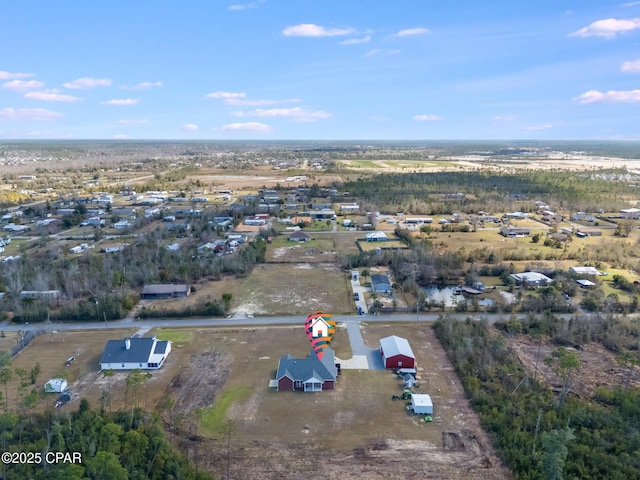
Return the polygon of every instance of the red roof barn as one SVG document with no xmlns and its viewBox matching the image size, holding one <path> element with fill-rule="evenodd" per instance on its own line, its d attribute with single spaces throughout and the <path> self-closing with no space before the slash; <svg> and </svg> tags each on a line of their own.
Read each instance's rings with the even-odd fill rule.
<svg viewBox="0 0 640 480">
<path fill-rule="evenodd" d="M 380 340 L 380 351 L 385 368 L 415 368 L 415 357 L 410 346 L 408 341 L 406 339 L 393 335 L 395 336 L 386 337 Z"/>
</svg>

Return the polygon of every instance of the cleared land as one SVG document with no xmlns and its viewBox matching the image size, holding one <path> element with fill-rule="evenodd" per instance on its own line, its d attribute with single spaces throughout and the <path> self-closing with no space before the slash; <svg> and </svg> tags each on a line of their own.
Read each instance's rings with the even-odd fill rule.
<svg viewBox="0 0 640 480">
<path fill-rule="evenodd" d="M 436 411 L 434 422 L 426 423 L 406 411 L 404 401 L 392 401 L 391 396 L 402 392 L 401 380 L 388 371 L 343 371 L 335 390 L 314 394 L 276 391 L 267 384 L 274 377 L 279 357 L 287 353 L 300 357 L 306 356 L 310 348 L 301 319 L 300 327 L 280 327 L 208 329 L 157 329 L 149 333 L 173 341 L 173 350 L 162 369 L 153 372 L 140 398 L 141 406 L 161 412 L 173 441 L 179 441 L 201 465 L 221 475 L 225 473 L 226 444 L 221 441 L 221 427 L 229 418 L 236 424 L 232 439 L 232 471 L 236 478 L 300 478 L 300 471 L 312 471 L 303 478 L 371 478 L 375 479 L 436 478 L 454 479 L 473 478 L 499 479 L 511 477 L 499 464 L 468 406 L 452 368 L 427 325 L 366 326 L 363 330 L 367 342 L 374 346 L 381 337 L 393 333 L 410 338 L 418 360 L 421 387 L 416 390 L 432 394 Z M 112 401 L 105 406 L 114 410 L 130 405 L 125 393 L 126 371 L 107 378 L 98 373 L 98 361 L 106 340 L 131 335 L 133 330 L 110 330 L 41 335 L 14 360 L 14 367 L 29 369 L 34 367 L 36 353 L 42 368 L 37 387 L 48 378 L 66 373 L 74 391 L 96 406 L 107 391 Z M 332 345 L 340 358 L 349 358 L 351 353 L 345 329 L 340 324 Z M 69 368 L 63 363 L 70 354 L 78 358 Z M 55 395 L 43 396 L 43 403 L 54 402 Z M 14 393 L 18 388 L 13 380 L 7 387 Z M 174 400 L 174 406 L 167 408 L 166 398 Z M 10 405 L 15 402 L 16 394 L 10 396 Z M 72 401 L 66 408 L 76 408 Z"/>
<path fill-rule="evenodd" d="M 399 378 L 387 371 L 343 371 L 335 390 L 314 394 L 276 391 L 266 385 L 274 376 L 279 356 L 288 353 L 301 357 L 307 355 L 309 346 L 301 328 L 264 328 L 248 330 L 198 330 L 191 343 L 185 343 L 173 361 L 185 366 L 180 371 L 180 385 L 172 381 L 167 387 L 166 395 L 173 398 L 185 389 L 193 391 L 211 382 L 212 370 L 228 370 L 226 382 L 214 395 L 213 405 L 205 410 L 200 427 L 201 437 L 183 440 L 184 446 L 193 453 L 207 451 L 207 455 L 199 455 L 200 462 L 222 476 L 226 470 L 225 446 L 220 429 L 227 418 L 233 420 L 236 428 L 232 438 L 232 472 L 238 478 L 300 478 L 304 470 L 304 478 L 385 478 L 390 479 L 421 478 L 511 478 L 499 465 L 482 433 L 448 361 L 427 325 L 394 325 L 365 327 L 365 338 L 373 343 L 390 332 L 410 337 L 420 366 L 421 391 L 433 393 L 437 413 L 434 423 L 420 423 L 420 418 L 408 414 L 403 401 L 392 401 L 391 396 L 402 392 Z M 335 338 L 335 347 L 339 355 L 348 354 L 346 332 L 339 328 Z M 191 368 L 192 363 L 204 355 L 217 360 L 203 368 Z M 178 416 L 185 412 L 175 410 L 173 414 Z M 192 433 L 193 426 L 185 428 Z"/>
</svg>

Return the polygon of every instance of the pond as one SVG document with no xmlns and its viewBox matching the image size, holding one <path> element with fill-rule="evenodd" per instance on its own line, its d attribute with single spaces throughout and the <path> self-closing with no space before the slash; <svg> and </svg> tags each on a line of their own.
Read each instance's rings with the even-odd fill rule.
<svg viewBox="0 0 640 480">
<path fill-rule="evenodd" d="M 458 293 L 458 287 L 450 286 L 445 287 L 429 286 L 422 289 L 426 295 L 426 300 L 433 302 L 440 303 L 444 302 L 445 307 L 455 307 L 459 302 L 464 301 L 471 305 L 473 296 L 468 296 L 468 297 Z M 487 307 L 493 305 L 494 301 L 488 298 L 482 298 L 476 297 L 478 301 L 478 305 Z"/>
</svg>

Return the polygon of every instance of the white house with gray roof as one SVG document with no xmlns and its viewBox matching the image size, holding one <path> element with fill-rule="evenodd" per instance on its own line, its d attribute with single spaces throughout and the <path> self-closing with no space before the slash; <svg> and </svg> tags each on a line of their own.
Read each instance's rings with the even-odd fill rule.
<svg viewBox="0 0 640 480">
<path fill-rule="evenodd" d="M 143 370 L 156 369 L 160 368 L 168 356 L 171 351 L 171 341 L 161 341 L 154 337 L 146 338 L 127 338 L 120 340 L 109 340 L 106 345 L 100 361 L 101 370 L 130 370 L 139 369 Z"/>
</svg>

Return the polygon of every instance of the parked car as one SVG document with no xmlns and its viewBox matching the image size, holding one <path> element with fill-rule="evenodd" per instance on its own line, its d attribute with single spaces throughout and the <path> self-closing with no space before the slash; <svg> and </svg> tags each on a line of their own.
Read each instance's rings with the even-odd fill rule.
<svg viewBox="0 0 640 480">
<path fill-rule="evenodd" d="M 359 298 L 359 294 L 360 293 L 356 292 L 354 294 L 354 299 L 355 301 L 359 301 L 360 297 Z"/>
</svg>

